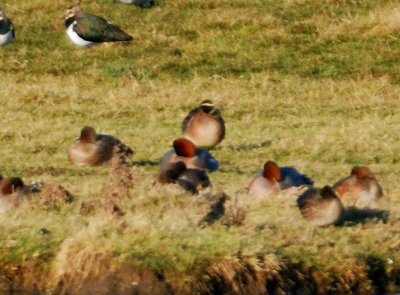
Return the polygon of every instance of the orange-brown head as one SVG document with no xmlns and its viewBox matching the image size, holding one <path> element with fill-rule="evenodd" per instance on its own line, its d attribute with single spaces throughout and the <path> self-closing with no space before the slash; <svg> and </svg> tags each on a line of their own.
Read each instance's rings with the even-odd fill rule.
<svg viewBox="0 0 400 295">
<path fill-rule="evenodd" d="M 18 188 L 23 188 L 24 186 L 24 184 L 21 178 L 15 177 L 8 177 L 0 180 L 0 193 L 3 195 L 8 195 L 12 194 L 17 191 Z"/>
<path fill-rule="evenodd" d="M 189 140 L 185 138 L 179 138 L 175 140 L 174 139 L 173 145 L 175 152 L 178 156 L 186 157 L 188 158 L 192 158 L 196 156 L 197 152 L 196 146 Z"/>
<path fill-rule="evenodd" d="M 366 166 L 354 166 L 351 171 L 351 175 L 355 175 L 358 179 L 375 179 L 375 177 L 371 170 Z"/>
<path fill-rule="evenodd" d="M 277 182 L 281 180 L 281 174 L 279 166 L 274 162 L 272 161 L 268 161 L 264 164 L 263 177 L 271 181 L 275 181 Z"/>
<path fill-rule="evenodd" d="M 79 138 L 82 142 L 93 143 L 96 141 L 96 132 L 94 128 L 89 126 L 84 126 L 86 127 L 82 128 L 80 138 Z"/>
</svg>

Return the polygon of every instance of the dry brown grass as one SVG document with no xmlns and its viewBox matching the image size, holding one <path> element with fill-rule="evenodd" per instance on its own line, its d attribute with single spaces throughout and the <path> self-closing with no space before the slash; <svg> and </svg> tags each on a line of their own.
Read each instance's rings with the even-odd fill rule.
<svg viewBox="0 0 400 295">
<path fill-rule="evenodd" d="M 319 294 L 372 294 L 398 291 L 400 284 L 399 182 L 396 168 L 400 160 L 400 101 L 399 71 L 397 61 L 398 4 L 390 1 L 250 1 L 244 0 L 224 1 L 161 1 L 160 6 L 151 10 L 141 10 L 104 0 L 84 3 L 88 10 L 109 17 L 135 36 L 136 41 L 130 45 L 101 46 L 87 50 L 78 50 L 67 43 L 60 24 L 62 10 L 72 3 L 65 1 L 44 4 L 43 0 L 30 0 L 6 5 L 18 28 L 16 43 L 0 50 L 0 174 L 22 176 L 27 183 L 34 181 L 56 184 L 45 193 L 45 206 L 22 206 L 18 210 L 0 215 L 0 288 L 71 294 L 89 294 L 89 289 L 98 294 L 206 294 L 210 293 Z M 303 220 L 294 202 L 300 191 L 290 190 L 271 200 L 255 201 L 246 194 L 245 188 L 266 160 L 274 160 L 280 165 L 292 165 L 313 178 L 318 186 L 333 183 L 350 172 L 352 165 L 369 165 L 381 183 L 385 196 L 374 206 L 376 210 L 389 210 L 388 220 L 361 217 L 338 227 L 315 228 Z M 191 108 L 207 98 L 220 106 L 226 122 L 227 137 L 213 153 L 220 162 L 221 170 L 210 175 L 214 192 L 224 191 L 231 199 L 212 206 L 206 195 L 192 197 L 184 192 L 152 185 L 158 174 L 158 161 L 180 132 L 181 122 Z M 132 165 L 115 156 L 112 165 L 101 167 L 75 167 L 67 161 L 66 150 L 84 125 L 94 126 L 99 132 L 114 135 L 136 150 Z M 216 209 L 215 221 L 203 226 L 198 223 Z M 76 198 L 73 203 L 62 203 L 65 193 L 60 184 Z M 46 33 L 46 43 L 38 33 Z"/>
</svg>

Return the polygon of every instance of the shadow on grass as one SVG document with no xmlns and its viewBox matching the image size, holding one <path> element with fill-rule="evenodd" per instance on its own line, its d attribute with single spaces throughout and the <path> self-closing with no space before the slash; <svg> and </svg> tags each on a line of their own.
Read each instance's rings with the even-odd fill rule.
<svg viewBox="0 0 400 295">
<path fill-rule="evenodd" d="M 250 151 L 254 150 L 268 147 L 272 144 L 272 140 L 266 140 L 260 143 L 245 143 L 233 145 L 222 146 L 218 146 L 214 149 L 219 150 L 240 151 Z"/>
<path fill-rule="evenodd" d="M 386 224 L 388 221 L 390 214 L 390 212 L 386 210 L 373 209 L 369 208 L 362 208 L 362 209 L 354 207 L 350 207 L 345 210 L 340 222 L 338 222 L 337 226 L 353 226 L 359 224 L 363 224 L 370 221 L 379 222 L 381 221 Z"/>
<path fill-rule="evenodd" d="M 135 166 L 158 166 L 160 165 L 160 161 L 143 160 L 140 160 L 136 161 L 132 161 L 132 165 Z"/>
</svg>

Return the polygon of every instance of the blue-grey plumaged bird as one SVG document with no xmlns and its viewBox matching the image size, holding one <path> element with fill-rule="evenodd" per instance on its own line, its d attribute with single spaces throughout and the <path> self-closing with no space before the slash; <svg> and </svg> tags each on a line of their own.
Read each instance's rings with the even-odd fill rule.
<svg viewBox="0 0 400 295">
<path fill-rule="evenodd" d="M 144 8 L 150 8 L 156 4 L 156 1 L 152 0 L 120 0 L 120 2 L 127 4 L 131 4 Z"/>
<path fill-rule="evenodd" d="M 105 42 L 126 41 L 130 41 L 134 38 L 126 33 L 117 26 L 103 18 L 92 14 L 83 12 L 80 5 L 81 1 L 78 2 L 78 3 L 68 8 L 66 12 L 65 24 L 66 32 L 71 42 L 80 47 L 86 47 Z"/>
<path fill-rule="evenodd" d="M 15 37 L 15 33 L 14 28 L 12 23 L 6 16 L 3 9 L 1 7 L 0 10 L 0 46 L 2 46 L 11 43 Z"/>
</svg>

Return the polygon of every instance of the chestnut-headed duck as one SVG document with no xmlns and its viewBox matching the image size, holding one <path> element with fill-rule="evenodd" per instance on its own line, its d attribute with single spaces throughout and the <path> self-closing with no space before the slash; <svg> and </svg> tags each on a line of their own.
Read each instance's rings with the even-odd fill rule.
<svg viewBox="0 0 400 295">
<path fill-rule="evenodd" d="M 257 175 L 250 184 L 248 188 L 249 193 L 254 196 L 258 198 L 267 198 L 279 192 L 280 191 L 279 182 L 281 179 L 281 172 L 278 165 L 272 161 L 267 161 L 264 165 L 263 171 L 261 175 Z"/>
<path fill-rule="evenodd" d="M 352 168 L 350 175 L 346 177 L 341 179 L 333 185 L 333 188 L 339 196 L 344 204 L 347 206 L 365 207 L 370 205 L 374 201 L 378 200 L 383 194 L 382 188 L 375 177 L 375 176 L 369 168 L 365 166 L 356 166 Z"/>
<path fill-rule="evenodd" d="M 191 110 L 184 120 L 182 126 L 182 131 L 183 137 L 190 139 L 196 146 L 209 149 L 214 147 L 218 144 L 224 139 L 225 135 L 225 124 L 220 111 L 210 100 L 205 100 L 197 107 Z"/>
<path fill-rule="evenodd" d="M 211 183 L 207 175 L 205 170 L 193 168 L 188 169 L 183 161 L 177 162 L 172 162 L 168 164 L 162 169 L 158 177 L 158 182 L 161 184 L 176 184 L 185 190 L 193 194 L 198 194 L 202 190 L 211 187 Z"/>
<path fill-rule="evenodd" d="M 280 173 L 280 177 L 279 182 L 278 180 L 280 190 L 284 190 L 293 187 L 307 186 L 308 187 L 313 186 L 314 182 L 311 178 L 306 175 L 299 172 L 296 168 L 289 166 L 280 167 L 278 166 Z M 257 173 L 257 176 L 262 175 L 265 171 L 261 171 Z"/>
<path fill-rule="evenodd" d="M 343 205 L 341 201 L 338 197 L 333 189 L 329 186 L 326 186 L 322 188 L 309 188 L 298 197 L 297 201 L 297 205 L 304 219 L 310 222 L 316 226 L 325 226 L 334 224 L 338 222 L 341 218 L 344 211 Z"/>
<path fill-rule="evenodd" d="M 17 177 L 0 177 L 0 213 L 18 207 L 22 200 L 24 195 L 31 191 L 25 185 L 21 178 Z"/>
<path fill-rule="evenodd" d="M 134 152 L 131 148 L 125 145 L 118 139 L 114 137 L 109 135 L 97 134 L 94 128 L 87 126 L 81 130 L 81 134 L 79 139 L 75 140 L 69 148 L 68 153 L 68 157 L 71 162 L 76 165 L 91 165 L 93 166 L 102 164 L 109 161 L 113 155 L 113 150 L 115 146 L 118 146 L 120 150 L 128 157 L 132 156 Z"/>
<path fill-rule="evenodd" d="M 203 170 L 207 169 L 211 172 L 216 171 L 219 167 L 219 163 L 207 150 L 196 147 L 193 142 L 188 139 L 184 138 L 179 138 L 173 141 L 173 149 L 165 154 L 164 155 L 161 161 L 161 170 L 165 170 L 165 169 L 170 163 L 177 162 L 181 162 L 185 163 L 187 169 L 199 169 Z"/>
</svg>

